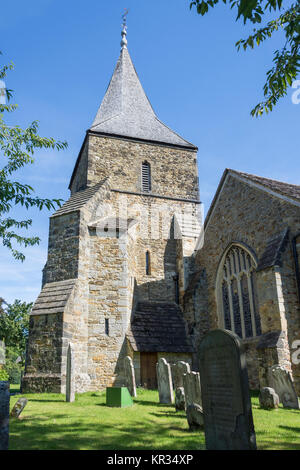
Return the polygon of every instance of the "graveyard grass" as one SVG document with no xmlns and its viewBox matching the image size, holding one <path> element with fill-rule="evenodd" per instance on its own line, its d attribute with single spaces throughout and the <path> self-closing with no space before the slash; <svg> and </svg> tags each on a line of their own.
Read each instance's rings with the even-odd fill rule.
<svg viewBox="0 0 300 470">
<path fill-rule="evenodd" d="M 76 394 L 76 402 L 66 404 L 64 395 L 56 394 L 28 394 L 11 396 L 10 404 L 11 408 L 20 396 L 28 397 L 28 403 L 21 415 L 20 419 L 10 418 L 10 450 L 62 450 L 144 450 L 205 450 L 204 432 L 189 432 L 185 412 L 176 412 L 174 406 L 158 404 L 158 392 L 141 389 L 137 389 L 138 395 L 134 402 L 134 406 L 127 408 L 111 408 L 105 406 L 105 392 L 92 392 L 81 394 Z M 252 404 L 258 449 L 300 450 L 299 434 L 300 430 L 300 411 L 284 409 L 281 407 L 277 410 L 268 411 L 259 409 L 258 394 L 252 392 Z M 12 391 L 17 386 L 11 386 Z"/>
</svg>

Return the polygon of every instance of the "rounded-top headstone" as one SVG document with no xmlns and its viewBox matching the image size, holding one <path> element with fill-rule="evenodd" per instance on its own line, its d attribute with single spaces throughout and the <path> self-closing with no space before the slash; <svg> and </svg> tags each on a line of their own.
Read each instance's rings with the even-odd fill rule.
<svg viewBox="0 0 300 470">
<path fill-rule="evenodd" d="M 247 450 L 256 449 L 256 441 L 253 421 L 245 354 L 238 336 L 227 330 L 213 330 L 206 334 L 200 343 L 199 352 L 199 357 L 202 397 L 202 404 L 204 416 L 206 448 L 210 450 Z"/>
</svg>

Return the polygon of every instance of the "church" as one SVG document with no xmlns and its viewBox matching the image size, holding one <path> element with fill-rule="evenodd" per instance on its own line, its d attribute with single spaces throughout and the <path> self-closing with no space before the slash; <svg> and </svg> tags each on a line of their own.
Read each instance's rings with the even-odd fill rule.
<svg viewBox="0 0 300 470">
<path fill-rule="evenodd" d="M 22 386 L 24 392 L 65 392 L 67 348 L 71 342 L 74 350 L 76 391 L 81 392 L 103 389 L 108 386 L 124 384 L 124 358 L 128 355 L 132 357 L 138 387 L 156 388 L 156 363 L 161 356 L 172 364 L 179 360 L 187 361 L 195 371 L 199 368 L 197 351 L 202 337 L 209 329 L 226 328 L 239 335 L 246 349 L 250 387 L 256 389 L 268 383 L 268 368 L 274 364 L 283 364 L 292 374 L 299 393 L 300 389 L 300 366 L 293 361 L 293 344 L 300 336 L 299 294 L 300 290 L 300 187 L 226 169 L 204 223 L 202 216 L 197 165 L 197 147 L 173 131 L 158 119 L 142 87 L 127 48 L 127 34 L 125 25 L 122 31 L 121 52 L 111 79 L 93 123 L 87 131 L 70 179 L 70 198 L 50 218 L 47 262 L 43 270 L 42 289 L 31 311 L 25 370 Z"/>
</svg>

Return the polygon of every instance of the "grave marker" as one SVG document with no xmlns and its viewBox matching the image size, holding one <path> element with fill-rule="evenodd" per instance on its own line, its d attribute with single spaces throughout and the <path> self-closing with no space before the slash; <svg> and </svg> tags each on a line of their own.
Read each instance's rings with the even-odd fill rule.
<svg viewBox="0 0 300 470">
<path fill-rule="evenodd" d="M 200 343 L 199 352 L 199 358 L 205 431 L 206 447 L 209 450 L 256 450 L 256 441 L 253 421 L 245 354 L 238 336 L 228 330 L 214 330 L 206 334 Z"/>
</svg>

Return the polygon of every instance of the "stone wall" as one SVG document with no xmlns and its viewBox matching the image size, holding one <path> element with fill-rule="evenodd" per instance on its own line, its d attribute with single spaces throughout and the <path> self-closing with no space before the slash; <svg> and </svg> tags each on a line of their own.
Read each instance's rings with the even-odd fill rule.
<svg viewBox="0 0 300 470">
<path fill-rule="evenodd" d="M 94 184 L 109 176 L 112 188 L 141 193 L 141 165 L 145 160 L 149 162 L 151 167 L 152 193 L 166 196 L 190 199 L 198 199 L 198 174 L 196 158 L 196 151 L 159 144 L 142 143 L 120 138 L 106 137 L 90 133 L 88 137 L 88 154 L 87 185 Z M 87 155 L 83 151 L 71 186 L 74 192 L 84 179 L 86 172 L 86 166 L 84 162 Z"/>
<path fill-rule="evenodd" d="M 220 261 L 225 250 L 231 243 L 238 242 L 250 248 L 258 261 L 266 249 L 268 239 L 289 227 L 289 241 L 299 231 L 300 225 L 299 220 L 300 208 L 296 205 L 247 183 L 229 174 L 208 221 L 206 223 L 204 245 L 196 254 L 195 263 L 194 286 L 186 293 L 185 302 L 185 316 L 189 323 L 196 322 L 197 335 L 200 339 L 208 328 L 213 329 L 220 327 L 215 290 L 217 272 Z M 276 266 L 264 269 L 257 273 L 257 291 L 262 329 L 262 333 L 280 330 L 287 333 L 290 348 L 293 341 L 300 338 L 300 313 L 294 264 L 290 242 L 286 246 L 281 258 L 281 266 Z M 257 384 L 258 371 L 257 354 L 252 346 L 248 346 L 248 359 L 251 384 Z M 290 364 L 298 390 L 300 386 L 299 371 L 299 365 Z M 198 289 L 207 292 L 196 299 Z M 202 288 L 206 282 L 207 287 Z"/>
</svg>

